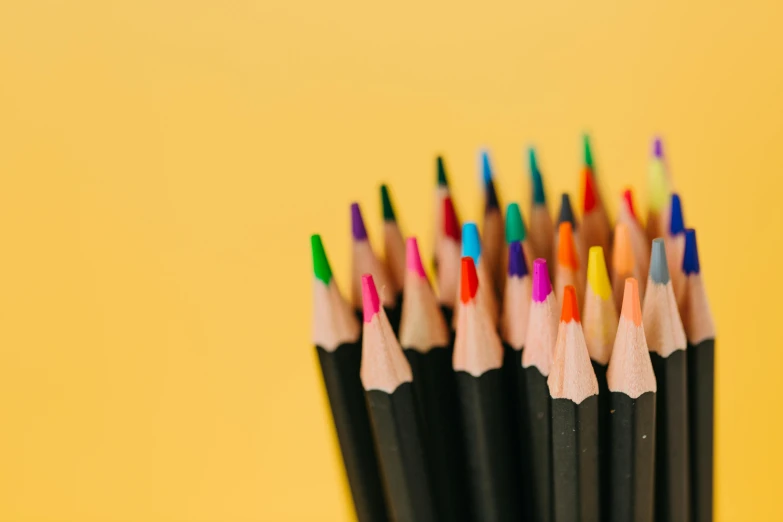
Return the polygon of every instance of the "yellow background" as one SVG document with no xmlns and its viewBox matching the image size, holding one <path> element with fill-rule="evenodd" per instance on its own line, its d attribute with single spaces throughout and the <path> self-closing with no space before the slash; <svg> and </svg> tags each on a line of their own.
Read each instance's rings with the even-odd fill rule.
<svg viewBox="0 0 783 522">
<path fill-rule="evenodd" d="M 703 268 L 718 327 L 717 510 L 719 521 L 782 521 L 779 392 L 783 350 L 769 326 L 779 319 L 780 197 L 783 168 L 783 9 L 780 2 L 655 1 L 423 2 L 215 0 L 6 0 L 0 8 L 0 521 L 347 521 L 351 516 L 309 332 L 312 279 L 308 235 L 322 232 L 338 281 L 346 291 L 349 262 L 348 202 L 362 201 L 373 241 L 380 240 L 378 182 L 390 182 L 406 233 L 417 233 L 429 252 L 434 153 L 445 152 L 462 217 L 479 216 L 475 151 L 482 144 L 491 145 L 503 201 L 529 199 L 522 147 L 532 139 L 538 145 L 551 201 L 560 190 L 577 188 L 581 130 L 592 131 L 599 179 L 614 211 L 618 191 L 626 182 L 643 190 L 649 138 L 663 132 L 688 223 L 699 228 Z"/>
</svg>

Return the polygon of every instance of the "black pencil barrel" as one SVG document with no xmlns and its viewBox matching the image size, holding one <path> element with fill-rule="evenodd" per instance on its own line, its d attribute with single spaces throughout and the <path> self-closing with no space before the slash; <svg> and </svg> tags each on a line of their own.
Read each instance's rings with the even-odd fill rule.
<svg viewBox="0 0 783 522">
<path fill-rule="evenodd" d="M 405 354 L 411 366 L 414 378 L 413 383 L 421 410 L 424 443 L 439 519 L 443 522 L 456 522 L 468 520 L 464 465 L 464 451 L 462 446 L 461 429 L 452 361 L 452 349 L 438 347 L 424 353 L 411 349 L 406 349 Z"/>
<path fill-rule="evenodd" d="M 599 477 L 601 484 L 601 508 L 602 520 L 605 520 L 608 516 L 611 500 L 610 496 L 609 473 L 609 457 L 611 452 L 611 448 L 609 434 L 611 419 L 610 414 L 611 407 L 610 392 L 608 388 L 607 375 L 607 366 L 590 360 L 599 386 L 598 405 L 599 426 L 598 433 L 599 473 Z"/>
<path fill-rule="evenodd" d="M 463 371 L 456 372 L 456 376 L 466 454 L 468 485 L 471 507 L 472 520 L 486 522 L 495 522 L 518 521 L 520 517 L 515 505 L 518 492 L 513 489 L 513 460 L 509 435 L 509 425 L 510 421 L 504 391 L 504 377 L 502 368 L 488 371 L 477 378 Z"/>
<path fill-rule="evenodd" d="M 429 522 L 437 520 L 431 486 L 423 449 L 423 441 L 412 383 L 403 383 L 390 394 L 379 390 L 366 390 L 366 397 L 388 499 L 392 520 L 399 522 Z"/>
<path fill-rule="evenodd" d="M 530 481 L 529 477 L 523 475 L 522 470 L 527 466 L 524 461 L 522 433 L 522 419 L 520 413 L 520 389 L 518 383 L 519 372 L 517 368 L 521 368 L 521 362 L 522 350 L 516 350 L 504 343 L 504 361 L 503 365 L 504 383 L 504 394 L 507 413 L 509 430 L 508 434 L 510 441 L 510 452 L 507 457 L 512 460 L 512 482 L 511 486 L 516 493 L 514 497 L 517 505 L 515 509 L 517 513 L 524 513 L 530 500 L 528 487 L 522 483 Z"/>
<path fill-rule="evenodd" d="M 658 522 L 687 522 L 691 521 L 690 490 L 690 468 L 687 389 L 687 353 L 683 350 L 678 350 L 664 358 L 654 352 L 650 353 L 651 359 L 657 382 L 656 429 L 655 517 Z"/>
<path fill-rule="evenodd" d="M 554 488 L 554 521 L 559 522 L 600 522 L 600 489 L 598 463 L 598 396 L 594 394 L 577 404 L 570 400 L 556 398 L 551 400 L 552 418 L 552 441 Z"/>
<path fill-rule="evenodd" d="M 713 516 L 713 456 L 714 432 L 714 339 L 707 339 L 695 345 L 689 344 L 687 349 L 688 359 L 688 388 L 690 435 L 690 447 L 691 465 L 693 522 L 712 522 Z"/>
<path fill-rule="evenodd" d="M 316 347 L 329 402 L 357 517 L 360 522 L 383 522 L 388 520 L 385 500 L 363 388 L 359 376 L 361 357 L 361 343 L 342 344 L 333 352 Z"/>
<path fill-rule="evenodd" d="M 653 518 L 655 439 L 655 416 L 656 394 L 649 391 L 634 399 L 621 392 L 611 392 L 611 449 L 609 474 L 611 491 L 611 498 L 608 522 L 652 522 Z"/>
<path fill-rule="evenodd" d="M 534 366 L 524 368 L 518 367 L 519 379 L 519 393 L 520 415 L 523 425 L 520 430 L 523 435 L 522 441 L 524 454 L 523 461 L 526 467 L 522 470 L 526 480 L 522 487 L 529 492 L 524 498 L 525 511 L 530 522 L 551 522 L 554 515 L 553 494 L 551 411 L 550 404 L 551 400 L 546 377 Z"/>
</svg>

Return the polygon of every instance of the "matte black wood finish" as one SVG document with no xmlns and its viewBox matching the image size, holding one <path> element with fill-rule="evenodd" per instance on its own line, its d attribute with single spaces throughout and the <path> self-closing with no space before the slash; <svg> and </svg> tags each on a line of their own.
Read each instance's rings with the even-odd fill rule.
<svg viewBox="0 0 783 522">
<path fill-rule="evenodd" d="M 601 364 L 591 360 L 591 362 L 599 387 L 598 404 L 599 426 L 598 437 L 599 443 L 598 447 L 599 455 L 599 472 L 601 492 L 601 508 L 602 520 L 607 520 L 611 500 L 610 496 L 609 475 L 609 458 L 611 450 L 609 435 L 610 424 L 611 420 L 610 415 L 611 403 L 607 380 L 607 366 Z"/>
<path fill-rule="evenodd" d="M 554 516 L 553 493 L 551 410 L 551 399 L 547 383 L 547 377 L 541 374 L 537 367 L 522 368 L 518 368 L 520 416 L 523 425 L 520 431 L 523 435 L 522 441 L 524 454 L 523 461 L 526 466 L 523 470 L 523 475 L 526 479 L 523 483 L 525 513 L 529 522 L 551 522 Z"/>
<path fill-rule="evenodd" d="M 713 522 L 713 461 L 714 425 L 714 339 L 708 339 L 695 345 L 689 344 L 687 349 L 688 359 L 688 396 L 689 402 L 690 440 L 693 522 Z"/>
</svg>

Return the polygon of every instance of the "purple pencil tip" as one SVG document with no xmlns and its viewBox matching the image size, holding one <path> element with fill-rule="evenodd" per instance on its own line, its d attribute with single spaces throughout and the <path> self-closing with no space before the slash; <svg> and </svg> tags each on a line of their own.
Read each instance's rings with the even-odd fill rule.
<svg viewBox="0 0 783 522">
<path fill-rule="evenodd" d="M 552 290 L 547 264 L 545 259 L 539 258 L 534 261 L 532 293 L 533 302 L 543 303 Z"/>
<path fill-rule="evenodd" d="M 517 241 L 513 241 L 509 246 L 508 271 L 508 276 L 521 278 L 528 275 L 528 271 L 527 264 L 521 242 Z"/>
<path fill-rule="evenodd" d="M 367 234 L 363 219 L 360 208 L 358 203 L 351 203 L 351 223 L 352 233 L 354 240 L 358 241 L 367 240 Z"/>
<path fill-rule="evenodd" d="M 658 136 L 659 137 L 655 137 L 653 144 L 653 154 L 656 158 L 661 159 L 663 158 L 663 148 L 662 139 Z"/>
</svg>

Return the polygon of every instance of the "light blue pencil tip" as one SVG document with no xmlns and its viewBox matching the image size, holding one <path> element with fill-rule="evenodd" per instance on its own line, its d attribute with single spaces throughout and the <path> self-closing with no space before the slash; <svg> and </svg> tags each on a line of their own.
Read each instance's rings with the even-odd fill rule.
<svg viewBox="0 0 783 522">
<path fill-rule="evenodd" d="M 462 232 L 462 257 L 471 257 L 476 265 L 478 265 L 481 254 L 481 246 L 479 232 L 476 223 L 472 222 L 468 222 L 463 225 Z"/>
</svg>

